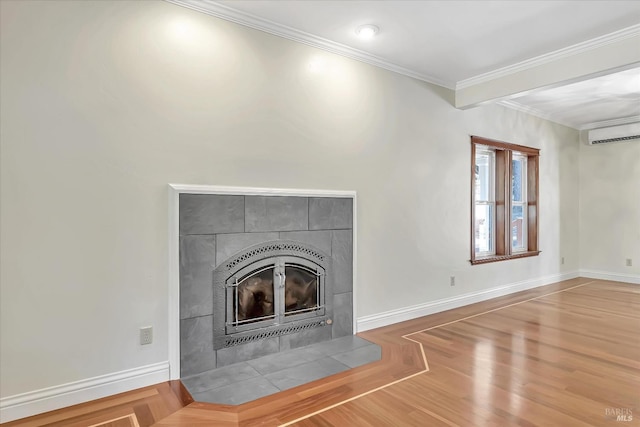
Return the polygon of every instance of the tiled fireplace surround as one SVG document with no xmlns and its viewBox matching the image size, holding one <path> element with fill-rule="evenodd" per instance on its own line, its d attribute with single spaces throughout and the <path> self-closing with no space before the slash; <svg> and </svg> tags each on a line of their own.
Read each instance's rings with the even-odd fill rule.
<svg viewBox="0 0 640 427">
<path fill-rule="evenodd" d="M 180 309 L 180 373 L 182 378 L 244 361 L 353 334 L 353 199 L 349 197 L 314 197 L 258 195 L 200 194 L 184 194 L 179 195 Z M 331 281 L 332 294 L 324 297 L 331 300 L 331 324 L 215 350 L 213 343 L 214 318 L 213 271 L 233 255 L 254 245 L 278 240 L 294 241 L 315 247 L 329 256 L 330 266 L 326 280 Z"/>
</svg>

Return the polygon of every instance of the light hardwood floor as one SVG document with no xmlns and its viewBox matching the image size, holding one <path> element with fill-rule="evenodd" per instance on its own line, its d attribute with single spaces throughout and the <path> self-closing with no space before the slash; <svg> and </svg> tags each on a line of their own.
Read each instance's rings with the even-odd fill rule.
<svg viewBox="0 0 640 427">
<path fill-rule="evenodd" d="M 11 423 L 6 426 L 170 426 L 460 426 L 640 426 L 640 286 L 615 282 L 578 278 L 358 334 L 382 346 L 382 360 L 309 384 L 238 406 L 215 405 L 193 402 L 179 382 L 165 383 Z"/>
</svg>

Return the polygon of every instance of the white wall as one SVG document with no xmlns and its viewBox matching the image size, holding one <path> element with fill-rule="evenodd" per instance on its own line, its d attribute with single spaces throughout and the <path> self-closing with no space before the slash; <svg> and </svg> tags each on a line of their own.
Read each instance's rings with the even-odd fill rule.
<svg viewBox="0 0 640 427">
<path fill-rule="evenodd" d="M 640 283 L 640 140 L 590 146 L 584 143 L 580 145 L 580 268 L 588 276 Z M 626 259 L 632 259 L 632 267 L 626 265 Z"/>
<path fill-rule="evenodd" d="M 1 248 L 0 395 L 4 397 L 168 360 L 167 331 L 168 183 L 348 190 L 358 191 L 357 315 L 366 316 L 449 297 L 578 270 L 578 134 L 574 130 L 495 105 L 461 112 L 450 105 L 454 94 L 442 88 L 159 1 L 1 1 Z M 473 267 L 469 265 L 470 134 L 541 148 L 541 256 Z M 136 343 L 139 326 L 154 325 L 154 345 L 142 347 Z M 449 287 L 450 275 L 457 277 L 457 286 Z"/>
</svg>

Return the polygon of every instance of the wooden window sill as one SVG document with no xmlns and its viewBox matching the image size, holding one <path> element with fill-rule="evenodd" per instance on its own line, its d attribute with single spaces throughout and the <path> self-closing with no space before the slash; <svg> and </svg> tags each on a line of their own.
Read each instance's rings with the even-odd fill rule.
<svg viewBox="0 0 640 427">
<path fill-rule="evenodd" d="M 527 257 L 538 256 L 541 251 L 530 251 L 526 252 L 521 252 L 513 254 L 507 255 L 494 255 L 485 257 L 481 257 L 470 260 L 472 265 L 483 264 L 502 261 L 513 259 L 523 258 Z"/>
</svg>

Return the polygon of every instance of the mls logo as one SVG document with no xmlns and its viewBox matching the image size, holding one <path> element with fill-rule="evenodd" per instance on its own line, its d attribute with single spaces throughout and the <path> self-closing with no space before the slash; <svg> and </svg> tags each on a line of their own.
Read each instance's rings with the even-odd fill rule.
<svg viewBox="0 0 640 427">
<path fill-rule="evenodd" d="M 613 419 L 614 417 L 616 421 L 625 422 L 629 422 L 633 421 L 632 409 L 628 408 L 605 408 L 605 414 L 607 417 Z"/>
</svg>

